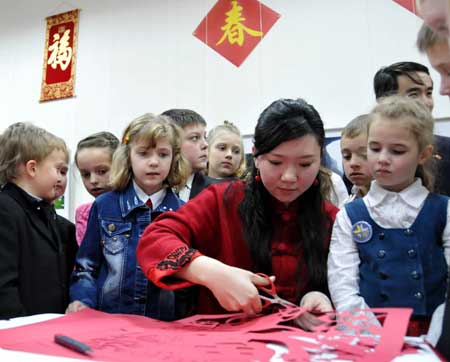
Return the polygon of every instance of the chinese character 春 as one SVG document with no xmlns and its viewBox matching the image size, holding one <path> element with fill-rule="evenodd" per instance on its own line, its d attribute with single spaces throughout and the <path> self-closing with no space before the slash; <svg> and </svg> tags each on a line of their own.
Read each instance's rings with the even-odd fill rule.
<svg viewBox="0 0 450 362">
<path fill-rule="evenodd" d="M 224 31 L 224 33 L 220 40 L 215 44 L 217 45 L 221 44 L 227 37 L 230 44 L 236 43 L 240 46 L 242 46 L 244 42 L 244 32 L 250 35 L 255 37 L 262 36 L 262 32 L 248 28 L 242 23 L 247 19 L 242 16 L 242 11 L 243 7 L 238 5 L 236 1 L 231 1 L 232 8 L 226 13 L 227 17 L 225 21 L 226 24 L 220 28 Z"/>
<path fill-rule="evenodd" d="M 66 70 L 71 61 L 72 55 L 72 49 L 69 45 L 70 28 L 63 32 L 62 38 L 59 33 L 53 34 L 53 44 L 49 46 L 48 50 L 51 54 L 48 60 L 48 64 L 50 64 L 53 69 L 56 69 L 58 65 L 60 66 L 62 71 Z"/>
</svg>

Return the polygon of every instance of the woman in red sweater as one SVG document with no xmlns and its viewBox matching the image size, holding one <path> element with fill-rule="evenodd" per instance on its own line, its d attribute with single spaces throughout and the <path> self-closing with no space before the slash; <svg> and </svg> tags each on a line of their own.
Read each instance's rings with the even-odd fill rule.
<svg viewBox="0 0 450 362">
<path fill-rule="evenodd" d="M 320 190 L 322 182 L 329 182 L 325 173 L 320 172 L 320 164 L 324 143 L 324 130 L 322 120 L 314 107 L 303 100 L 282 99 L 272 103 L 260 116 L 255 129 L 253 154 L 254 162 L 247 182 L 235 181 L 210 186 L 176 212 L 167 212 L 162 215 L 145 230 L 137 249 L 137 257 L 143 271 L 151 281 L 162 288 L 177 289 L 195 284 L 200 285 L 193 313 L 209 314 L 230 311 L 243 311 L 251 316 L 261 312 L 261 302 L 256 286 L 267 285 L 267 280 L 254 273 L 261 272 L 273 276 L 279 296 L 312 310 L 331 311 L 331 303 L 325 294 L 328 294 L 326 267 L 330 232 L 337 210 L 334 206 L 323 200 Z"/>
</svg>

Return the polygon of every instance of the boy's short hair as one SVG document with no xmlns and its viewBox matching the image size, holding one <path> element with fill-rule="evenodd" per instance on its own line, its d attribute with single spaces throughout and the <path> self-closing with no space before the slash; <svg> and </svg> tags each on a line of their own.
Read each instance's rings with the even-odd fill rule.
<svg viewBox="0 0 450 362">
<path fill-rule="evenodd" d="M 192 110 L 186 109 L 170 109 L 163 112 L 162 115 L 170 117 L 174 122 L 176 124 L 183 129 L 188 126 L 195 125 L 201 125 L 205 127 L 208 125 L 205 120 L 201 115 L 196 112 Z"/>
<path fill-rule="evenodd" d="M 59 150 L 65 153 L 67 164 L 69 160 L 69 155 L 67 147 L 64 140 L 41 128 L 28 123 L 18 122 L 9 126 L 0 137 L 0 186 L 8 182 L 12 182 L 18 177 L 18 166 L 25 164 L 30 160 L 34 160 L 39 163 L 55 150 Z"/>
<path fill-rule="evenodd" d="M 341 137 L 353 138 L 357 137 L 362 134 L 367 134 L 367 128 L 369 120 L 369 116 L 368 114 L 365 114 L 358 116 L 349 122 L 342 131 L 341 133 Z"/>
<path fill-rule="evenodd" d="M 422 54 L 426 52 L 431 48 L 437 44 L 448 41 L 447 37 L 444 36 L 436 32 L 424 23 L 419 30 L 416 42 L 417 48 Z"/>
<path fill-rule="evenodd" d="M 422 80 L 415 73 L 422 72 L 429 75 L 429 69 L 424 65 L 414 62 L 398 62 L 391 65 L 380 68 L 376 73 L 374 77 L 374 90 L 377 101 L 382 97 L 386 97 L 396 95 L 399 87 L 398 82 L 398 77 L 403 75 L 407 77 L 417 84 L 423 85 Z"/>
</svg>

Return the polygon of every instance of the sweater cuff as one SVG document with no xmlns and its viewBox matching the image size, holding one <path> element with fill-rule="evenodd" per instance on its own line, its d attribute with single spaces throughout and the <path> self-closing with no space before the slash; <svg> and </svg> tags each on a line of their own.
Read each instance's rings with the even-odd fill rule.
<svg viewBox="0 0 450 362">
<path fill-rule="evenodd" d="M 169 254 L 159 263 L 149 271 L 149 278 L 159 287 L 173 290 L 188 287 L 193 285 L 193 283 L 172 276 L 197 257 L 203 255 L 195 249 L 184 246 L 178 248 Z"/>
</svg>

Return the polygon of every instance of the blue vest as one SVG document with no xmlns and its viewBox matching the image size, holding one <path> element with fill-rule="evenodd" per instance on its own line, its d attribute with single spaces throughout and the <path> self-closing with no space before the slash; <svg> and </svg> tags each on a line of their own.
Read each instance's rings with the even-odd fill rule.
<svg viewBox="0 0 450 362">
<path fill-rule="evenodd" d="M 359 282 L 360 294 L 370 307 L 412 307 L 414 316 L 431 316 L 436 307 L 444 301 L 448 269 L 444 255 L 442 240 L 442 234 L 446 225 L 448 197 L 430 193 L 416 219 L 409 229 L 385 229 L 379 226 L 371 217 L 362 199 L 358 199 L 344 206 L 352 224 L 352 237 L 358 248 L 360 260 L 359 271 Z"/>
</svg>

